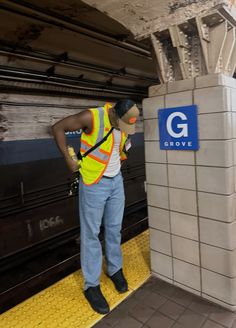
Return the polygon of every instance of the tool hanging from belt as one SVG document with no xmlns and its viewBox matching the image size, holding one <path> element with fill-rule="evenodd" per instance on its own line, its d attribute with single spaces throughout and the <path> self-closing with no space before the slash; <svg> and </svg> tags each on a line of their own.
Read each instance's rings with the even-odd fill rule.
<svg viewBox="0 0 236 328">
<path fill-rule="evenodd" d="M 104 142 L 106 141 L 109 136 L 112 132 L 114 128 L 113 126 L 109 131 L 104 137 L 103 139 L 102 139 L 96 144 L 88 150 L 82 155 L 81 156 L 80 150 L 77 154 L 77 156 L 78 160 L 82 160 L 89 154 L 97 148 Z M 78 172 L 76 172 L 77 175 L 73 182 L 71 183 L 69 192 L 69 196 L 76 195 L 78 190 L 79 177 L 80 173 Z"/>
</svg>

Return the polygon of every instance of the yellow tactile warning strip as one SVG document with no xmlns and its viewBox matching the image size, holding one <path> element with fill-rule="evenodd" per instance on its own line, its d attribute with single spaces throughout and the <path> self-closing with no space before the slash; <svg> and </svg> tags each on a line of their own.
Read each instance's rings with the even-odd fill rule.
<svg viewBox="0 0 236 328">
<path fill-rule="evenodd" d="M 83 282 L 81 270 L 77 271 L 18 305 L 1 315 L 0 320 L 0 328 L 34 328 L 38 327 L 43 328 L 86 328 L 91 327 L 103 317 L 92 310 L 84 297 L 82 289 Z M 103 273 L 101 280 L 101 289 L 112 309 L 148 279 L 150 275 L 149 250 L 149 236 L 147 230 L 122 245 L 124 260 L 124 264 L 123 269 L 129 284 L 129 291 L 124 294 L 117 293 L 110 279 Z"/>
</svg>

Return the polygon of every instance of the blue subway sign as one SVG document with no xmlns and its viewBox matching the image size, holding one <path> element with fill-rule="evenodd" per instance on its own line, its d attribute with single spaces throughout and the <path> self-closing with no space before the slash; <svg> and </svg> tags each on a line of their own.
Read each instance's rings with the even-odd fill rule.
<svg viewBox="0 0 236 328">
<path fill-rule="evenodd" d="M 173 108 L 167 108 L 158 110 L 159 129 L 160 137 L 160 149 L 171 150 L 199 150 L 198 132 L 197 109 L 197 105 L 192 105 L 190 106 L 179 107 Z"/>
</svg>

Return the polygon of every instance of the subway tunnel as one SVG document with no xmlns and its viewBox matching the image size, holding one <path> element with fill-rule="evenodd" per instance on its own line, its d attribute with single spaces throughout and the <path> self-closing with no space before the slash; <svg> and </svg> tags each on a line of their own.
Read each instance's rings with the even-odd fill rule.
<svg viewBox="0 0 236 328">
<path fill-rule="evenodd" d="M 131 98 L 138 102 L 141 111 L 142 98 L 147 94 L 147 87 L 158 81 L 148 44 L 136 42 L 129 31 L 97 10 L 79 1 L 60 3 L 44 1 L 39 4 L 33 1 L 22 4 L 6 3 L 1 4 L 1 22 L 2 26 L 1 43 L 1 202 L 1 268 L 2 280 L 1 284 L 3 308 L 13 305 L 38 290 L 79 266 L 79 223 L 77 209 L 77 195 L 69 196 L 69 189 L 74 177 L 67 168 L 51 135 L 50 128 L 58 120 L 86 109 L 101 106 L 108 102 L 114 103 L 118 98 Z M 123 226 L 123 241 L 127 240 L 147 228 L 146 194 L 144 188 L 145 175 L 143 125 L 141 116 L 138 123 L 137 132 L 132 141 L 134 150 L 122 170 L 125 182 L 126 198 L 125 220 Z M 80 144 L 80 131 L 76 133 L 68 133 L 67 140 L 78 152 Z M 29 283 L 31 292 L 25 290 Z"/>
<path fill-rule="evenodd" d="M 141 257 L 145 264 L 145 276 L 140 284 L 132 282 L 132 292 L 149 279 L 143 289 L 155 289 L 154 276 L 158 281 L 158 288 L 168 290 L 172 284 L 175 294 L 184 289 L 186 299 L 191 295 L 191 302 L 181 312 L 192 311 L 202 317 L 201 327 L 225 324 L 212 315 L 221 311 L 211 304 L 222 305 L 228 318 L 235 309 L 236 300 L 234 258 L 236 246 L 233 234 L 235 230 L 234 202 L 235 188 L 233 184 L 235 131 L 228 132 L 235 124 L 235 104 L 236 85 L 234 75 L 236 64 L 235 5 L 234 1 L 133 1 L 81 1 L 29 0 L 25 1 L 5 0 L 0 3 L 0 179 L 0 262 L 0 307 L 3 314 L 3 327 L 22 327 L 7 320 L 11 311 L 40 293 L 80 270 L 80 230 L 77 192 L 70 196 L 70 189 L 76 175 L 69 171 L 52 135 L 51 126 L 61 119 L 88 109 L 116 103 L 119 99 L 130 98 L 136 103 L 140 111 L 135 134 L 131 136 L 132 147 L 127 160 L 122 167 L 126 199 L 122 231 L 122 247 L 135 248 L 139 244 L 147 247 L 149 252 L 140 250 Z M 186 148 L 189 143 L 172 143 L 168 138 L 160 149 L 158 110 L 182 109 L 187 106 L 198 106 L 199 148 Z M 81 131 L 66 132 L 66 142 L 79 151 Z M 159 324 L 161 328 L 169 327 L 190 326 L 176 317 L 159 310 L 171 322 Z M 102 318 L 98 317 L 92 321 L 63 324 L 59 321 L 62 327 L 90 327 Z M 146 327 L 148 320 L 138 319 L 138 307 L 127 320 L 137 320 L 134 326 Z M 206 315 L 192 306 L 201 301 L 213 310 Z M 139 275 L 139 257 L 135 254 L 128 267 Z M 165 300 L 170 309 L 177 311 L 169 294 Z M 25 327 L 38 327 L 35 322 L 26 321 Z M 44 321 L 43 325 L 52 327 L 57 321 Z M 99 236 L 104 248 L 103 225 Z M 109 327 L 109 322 L 101 321 L 101 327 Z M 148 328 L 153 325 L 150 313 Z M 210 285 L 219 284 L 218 291 Z M 151 302 L 153 291 L 148 303 L 153 310 Z M 117 327 L 123 327 L 121 323 L 116 323 Z"/>
</svg>

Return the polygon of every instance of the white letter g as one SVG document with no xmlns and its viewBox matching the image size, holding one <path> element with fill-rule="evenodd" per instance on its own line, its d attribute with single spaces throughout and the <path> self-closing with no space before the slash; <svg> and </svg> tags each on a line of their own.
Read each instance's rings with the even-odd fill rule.
<svg viewBox="0 0 236 328">
<path fill-rule="evenodd" d="M 181 112 L 173 112 L 168 118 L 166 124 L 167 130 L 170 135 L 175 138 L 186 137 L 188 137 L 188 124 L 186 123 L 181 124 L 177 124 L 177 128 L 181 128 L 182 129 L 181 132 L 177 133 L 174 132 L 172 128 L 172 122 L 175 117 L 179 117 L 183 120 L 187 120 L 187 118 L 185 114 Z"/>
</svg>

